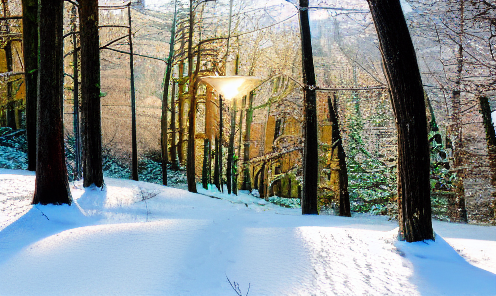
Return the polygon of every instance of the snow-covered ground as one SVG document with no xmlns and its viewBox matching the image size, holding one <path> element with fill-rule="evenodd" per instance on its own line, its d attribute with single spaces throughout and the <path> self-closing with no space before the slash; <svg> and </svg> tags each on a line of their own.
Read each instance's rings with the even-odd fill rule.
<svg viewBox="0 0 496 296">
<path fill-rule="evenodd" d="M 71 184 L 74 206 L 33 206 L 29 204 L 34 188 L 34 175 L 27 171 L 0 170 L 0 295 L 237 295 L 227 280 L 238 283 L 242 295 L 357 295 L 496 295 L 496 227 L 453 224 L 435 221 L 436 241 L 413 243 L 398 242 L 395 238 L 397 223 L 384 217 L 358 214 L 350 218 L 331 216 L 302 216 L 299 210 L 278 207 L 244 193 L 237 196 L 201 191 L 204 195 L 147 183 L 106 178 L 106 189 L 83 189 L 80 183 Z"/>
</svg>

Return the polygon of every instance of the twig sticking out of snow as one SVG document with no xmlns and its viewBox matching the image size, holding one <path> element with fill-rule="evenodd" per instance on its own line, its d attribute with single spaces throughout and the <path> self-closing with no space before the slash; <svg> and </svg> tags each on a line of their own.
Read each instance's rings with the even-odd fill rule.
<svg viewBox="0 0 496 296">
<path fill-rule="evenodd" d="M 227 280 L 231 286 L 234 291 L 235 291 L 238 296 L 243 296 L 243 295 L 239 286 L 239 283 L 238 283 L 234 281 L 231 284 L 231 282 L 227 275 L 226 276 Z M 248 288 L 247 292 L 245 296 L 248 296 L 250 288 L 250 282 Z"/>
<path fill-rule="evenodd" d="M 50 219 L 44 214 L 44 212 L 39 209 L 39 208 L 35 206 L 35 208 L 39 210 L 44 217 L 48 220 Z"/>
</svg>

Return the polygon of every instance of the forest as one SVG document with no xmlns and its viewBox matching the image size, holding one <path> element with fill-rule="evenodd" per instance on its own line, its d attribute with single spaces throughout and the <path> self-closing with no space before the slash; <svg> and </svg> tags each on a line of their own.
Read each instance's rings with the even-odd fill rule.
<svg viewBox="0 0 496 296">
<path fill-rule="evenodd" d="M 94 215 L 120 194 L 113 191 L 120 181 L 133 180 L 120 188 L 133 188 L 133 198 L 112 201 L 115 205 L 135 207 L 144 202 L 147 223 L 155 211 L 168 211 L 165 205 L 156 206 L 162 196 L 186 196 L 209 208 L 199 197 L 225 200 L 241 205 L 308 216 L 321 216 L 331 219 L 384 219 L 397 226 L 397 240 L 409 243 L 431 241 L 442 244 L 435 226 L 442 222 L 491 231 L 496 225 L 496 4 L 485 0 L 136 0 L 3 0 L 0 9 L 0 175 L 32 173 L 28 188 L 1 178 L 2 231 L 7 239 L 16 219 L 30 219 L 31 209 L 37 209 L 48 219 L 41 205 L 58 205 L 49 212 L 57 217 L 75 205 L 86 216 Z M 226 275 L 231 291 L 238 295 L 248 294 Z M 173 200 L 171 211 L 182 217 Z M 408 253 L 408 244 L 395 247 Z M 394 294 L 376 289 L 371 294 Z M 492 280 L 494 270 L 482 276 Z M 326 227 L 322 219 L 313 226 Z M 430 295 L 436 289 L 417 292 Z M 496 259 L 490 256 L 489 262 L 496 267 Z"/>
</svg>

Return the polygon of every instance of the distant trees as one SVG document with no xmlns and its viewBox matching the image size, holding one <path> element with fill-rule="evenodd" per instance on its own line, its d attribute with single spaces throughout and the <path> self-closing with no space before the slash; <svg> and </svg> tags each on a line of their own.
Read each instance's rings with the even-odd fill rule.
<svg viewBox="0 0 496 296">
<path fill-rule="evenodd" d="M 65 161 L 62 114 L 63 90 L 63 0 L 39 0 L 39 32 L 40 44 L 39 51 L 40 57 L 38 65 L 38 84 L 39 90 L 37 110 L 37 143 L 36 178 L 33 204 L 71 204 L 72 200 L 69 188 Z"/>
<path fill-rule="evenodd" d="M 431 218 L 430 189 L 429 176 L 430 167 L 429 148 L 428 144 L 426 110 L 423 87 L 414 49 L 404 17 L 399 0 L 368 0 L 369 7 L 376 27 L 387 79 L 390 89 L 393 108 L 397 123 L 398 143 L 398 214 L 400 238 L 410 242 L 419 241 L 427 239 L 434 239 Z"/>
<path fill-rule="evenodd" d="M 83 174 L 84 182 L 83 186 L 87 187 L 93 184 L 99 187 L 103 187 L 102 150 L 101 117 L 100 90 L 100 57 L 98 23 L 99 14 L 98 11 L 98 1 L 88 0 L 79 0 L 81 56 L 81 70 L 82 124 L 83 154 Z"/>
</svg>

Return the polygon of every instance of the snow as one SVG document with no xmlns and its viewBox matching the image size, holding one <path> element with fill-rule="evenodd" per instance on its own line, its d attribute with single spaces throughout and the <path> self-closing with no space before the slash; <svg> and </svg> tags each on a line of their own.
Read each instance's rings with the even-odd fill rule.
<svg viewBox="0 0 496 296">
<path fill-rule="evenodd" d="M 265 202 L 243 191 L 237 196 L 199 189 L 201 194 L 193 194 L 186 191 L 143 182 L 106 178 L 106 188 L 82 188 L 81 182 L 71 183 L 71 191 L 75 201 L 72 206 L 33 206 L 29 204 L 34 188 L 34 173 L 0 169 L 0 295 L 237 295 L 227 280 L 237 283 L 243 295 L 299 295 L 496 295 L 496 227 L 455 224 L 433 221 L 437 241 L 410 243 L 396 241 L 397 222 L 378 216 L 355 214 L 351 217 L 301 215 L 301 210 L 284 208 Z"/>
</svg>

